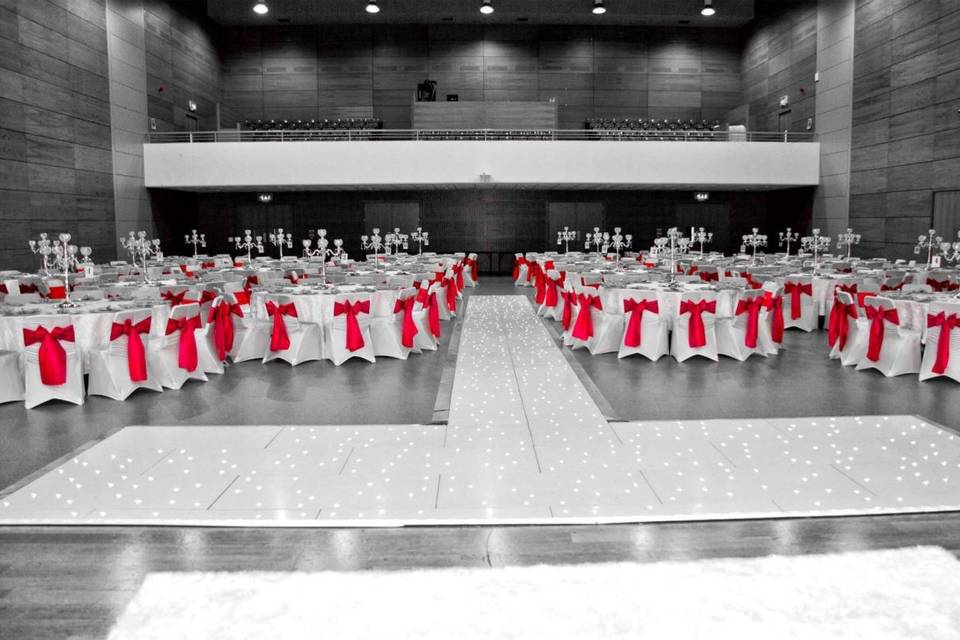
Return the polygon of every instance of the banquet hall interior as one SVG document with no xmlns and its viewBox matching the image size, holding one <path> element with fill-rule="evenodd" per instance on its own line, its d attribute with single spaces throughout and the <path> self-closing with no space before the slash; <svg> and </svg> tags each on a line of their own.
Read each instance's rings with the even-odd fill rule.
<svg viewBox="0 0 960 640">
<path fill-rule="evenodd" d="M 960 75 L 960 2 L 934 0 L 0 0 L 0 638 L 549 637 L 960 638 Z"/>
</svg>

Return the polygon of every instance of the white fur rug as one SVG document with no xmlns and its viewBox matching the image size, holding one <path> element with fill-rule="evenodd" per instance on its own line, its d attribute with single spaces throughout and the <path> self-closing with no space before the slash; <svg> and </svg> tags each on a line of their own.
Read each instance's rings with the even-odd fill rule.
<svg viewBox="0 0 960 640">
<path fill-rule="evenodd" d="M 151 573 L 109 636 L 113 640 L 142 640 L 164 638 L 288 640 L 297 638 L 474 640 L 513 639 L 705 639 L 713 640 L 960 639 L 960 562 L 941 548 L 919 547 L 910 549 L 825 555 L 635 564 L 631 563 L 385 572 L 258 573 Z"/>
</svg>

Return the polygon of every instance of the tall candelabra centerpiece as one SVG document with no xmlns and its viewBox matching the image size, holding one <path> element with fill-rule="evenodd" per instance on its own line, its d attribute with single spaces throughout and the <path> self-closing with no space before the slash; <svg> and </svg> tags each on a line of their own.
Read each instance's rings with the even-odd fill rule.
<svg viewBox="0 0 960 640">
<path fill-rule="evenodd" d="M 797 242 L 799 239 L 799 233 L 793 231 L 791 227 L 787 227 L 785 231 L 779 232 L 779 246 L 784 247 L 785 245 L 787 258 L 790 256 L 791 248 L 791 244 Z"/>
<path fill-rule="evenodd" d="M 415 231 L 410 234 L 410 240 L 412 240 L 418 244 L 418 255 L 422 255 L 422 248 L 425 246 L 429 246 L 429 234 L 427 231 L 423 231 L 421 227 L 417 227 Z"/>
<path fill-rule="evenodd" d="M 121 244 L 131 255 L 134 265 L 138 265 L 138 259 L 142 266 L 144 281 L 149 284 L 150 280 L 147 268 L 147 261 L 150 256 L 155 256 L 158 260 L 162 258 L 159 239 L 148 239 L 146 231 L 141 231 L 136 232 L 130 231 L 127 237 L 120 239 Z"/>
<path fill-rule="evenodd" d="M 597 259 L 600 259 L 602 255 L 606 250 L 609 242 L 610 237 L 608 232 L 601 232 L 599 227 L 594 227 L 592 234 L 589 231 L 585 236 L 585 249 L 589 250 L 592 244 L 597 255 Z"/>
<path fill-rule="evenodd" d="M 677 269 L 677 260 L 681 251 L 681 246 L 689 246 L 689 238 L 685 238 L 677 227 L 672 227 L 667 230 L 666 235 L 655 239 L 654 244 L 657 249 L 657 255 L 659 259 L 665 257 L 669 259 L 669 274 L 668 276 L 670 285 L 674 285 L 676 281 Z"/>
<path fill-rule="evenodd" d="M 557 232 L 557 246 L 564 246 L 564 253 L 569 253 L 569 242 L 576 239 L 578 232 L 570 230 L 568 226 L 564 226 L 563 230 Z"/>
<path fill-rule="evenodd" d="M 805 251 L 809 251 L 813 253 L 814 263 L 814 272 L 818 273 L 820 264 L 819 262 L 821 253 L 829 248 L 831 241 L 830 237 L 821 235 L 821 229 L 815 228 L 811 231 L 812 235 L 801 238 L 801 248 Z"/>
<path fill-rule="evenodd" d="M 933 257 L 935 250 L 939 249 L 943 242 L 943 238 L 937 234 L 936 229 L 930 229 L 927 234 L 918 236 L 918 242 L 914 249 L 914 253 L 919 256 L 925 248 L 927 251 L 927 265 L 928 270 L 932 265 Z"/>
<path fill-rule="evenodd" d="M 196 260 L 198 256 L 198 247 L 206 248 L 205 234 L 202 233 L 198 234 L 197 230 L 193 229 L 190 234 L 185 234 L 185 244 L 189 245 L 193 245 L 193 256 Z"/>
<path fill-rule="evenodd" d="M 700 257 L 703 258 L 705 253 L 705 245 L 711 243 L 713 239 L 713 233 L 706 231 L 704 227 L 699 227 L 692 235 L 692 241 L 699 244 L 699 249 Z"/>
<path fill-rule="evenodd" d="M 278 228 L 271 231 L 268 235 L 269 242 L 279 248 L 279 257 L 282 261 L 284 247 L 291 249 L 293 248 L 293 238 L 291 233 L 285 233 L 283 228 Z"/>
<path fill-rule="evenodd" d="M 621 268 L 620 259 L 621 255 L 621 251 L 632 246 L 632 234 L 621 234 L 621 227 L 614 227 L 614 234 L 610 236 L 610 246 L 616 251 L 616 268 L 619 272 Z"/>
<path fill-rule="evenodd" d="M 252 252 L 255 248 L 259 253 L 264 253 L 264 247 L 262 242 L 263 236 L 253 236 L 251 229 L 246 229 L 243 236 L 227 237 L 228 243 L 234 244 L 237 250 L 246 250 L 248 262 L 252 260 Z"/>
<path fill-rule="evenodd" d="M 399 228 L 395 228 L 392 232 L 386 234 L 384 240 L 387 252 L 387 254 L 391 253 L 396 254 L 400 253 L 401 247 L 405 252 L 408 248 L 409 235 L 401 233 Z"/>
<path fill-rule="evenodd" d="M 945 241 L 941 243 L 941 253 L 946 261 L 952 263 L 960 260 L 960 232 L 957 233 L 958 241 L 953 242 Z"/>
<path fill-rule="evenodd" d="M 851 259 L 852 250 L 852 246 L 860 243 L 861 238 L 861 234 L 854 233 L 851 228 L 847 228 L 845 232 L 838 235 L 837 249 L 842 249 L 845 245 L 847 249 L 847 259 Z"/>
<path fill-rule="evenodd" d="M 361 236 L 361 248 L 364 250 L 368 250 L 372 249 L 374 252 L 374 260 L 375 270 L 379 271 L 380 264 L 379 257 L 379 253 L 384 246 L 383 243 L 383 239 L 379 234 L 381 229 L 377 228 L 373 228 L 370 236 L 365 234 Z"/>
<path fill-rule="evenodd" d="M 42 264 L 41 268 L 44 273 L 49 275 L 51 264 L 51 257 L 53 252 L 52 245 L 47 233 L 41 233 L 38 240 L 29 240 L 28 245 L 33 253 L 41 256 Z"/>
<path fill-rule="evenodd" d="M 57 240 L 53 240 L 51 245 L 52 253 L 52 266 L 63 276 L 65 289 L 65 299 L 57 306 L 62 307 L 77 307 L 77 303 L 73 302 L 70 297 L 70 291 L 69 280 L 70 272 L 75 270 L 80 265 L 77 256 L 80 248 L 74 244 L 70 244 L 72 237 L 70 233 L 60 233 Z"/>
<path fill-rule="evenodd" d="M 332 257 L 339 254 L 342 244 L 342 240 L 338 239 L 334 240 L 337 245 L 337 251 L 329 249 L 329 242 L 326 237 L 327 233 L 326 229 L 317 229 L 317 248 L 311 251 L 312 240 L 308 238 L 302 240 L 304 251 L 304 257 L 321 257 L 321 279 L 325 280 L 325 268 L 328 257 Z"/>
<path fill-rule="evenodd" d="M 759 234 L 759 228 L 752 228 L 751 234 L 747 234 L 742 236 L 743 243 L 744 247 L 751 247 L 752 253 L 752 264 L 756 266 L 757 260 L 757 248 L 763 246 L 767 246 L 768 236 L 764 234 Z"/>
</svg>

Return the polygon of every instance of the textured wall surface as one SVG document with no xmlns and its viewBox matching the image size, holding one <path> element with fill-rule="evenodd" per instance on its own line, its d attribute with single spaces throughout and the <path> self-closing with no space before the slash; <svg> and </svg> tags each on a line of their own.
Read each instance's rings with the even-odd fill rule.
<svg viewBox="0 0 960 640">
<path fill-rule="evenodd" d="M 382 118 L 386 127 L 408 128 L 416 84 L 428 78 L 438 81 L 438 100 L 453 92 L 463 100 L 514 101 L 558 100 L 560 127 L 581 128 L 588 117 L 721 118 L 740 102 L 739 35 L 738 30 L 644 29 L 432 25 L 380 27 L 277 27 L 224 29 L 223 36 L 224 103 L 242 119 L 306 119 L 336 116 L 342 107 L 366 107 Z"/>
<path fill-rule="evenodd" d="M 934 191 L 960 189 L 960 52 L 960 4 L 954 0 L 921 0 L 910 2 L 883 0 L 858 0 L 856 10 L 850 216 L 852 226 L 863 233 L 862 253 L 910 257 L 918 236 L 930 227 Z"/>
<path fill-rule="evenodd" d="M 107 257 L 113 252 L 114 218 L 105 6 L 103 0 L 72 0 L 68 3 L 32 0 L 29 2 L 0 2 L 0 224 L 0 264 L 5 268 L 36 268 L 37 262 L 26 246 L 27 239 L 43 232 L 71 232 L 78 242 L 94 247 L 94 256 Z"/>
</svg>

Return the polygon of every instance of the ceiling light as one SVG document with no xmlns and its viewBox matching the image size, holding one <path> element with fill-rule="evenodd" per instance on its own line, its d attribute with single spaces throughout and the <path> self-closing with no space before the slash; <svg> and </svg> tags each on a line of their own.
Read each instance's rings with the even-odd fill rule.
<svg viewBox="0 0 960 640">
<path fill-rule="evenodd" d="M 712 5 L 712 0 L 704 0 L 704 6 L 700 13 L 704 16 L 713 16 L 716 12 Z"/>
<path fill-rule="evenodd" d="M 262 2 L 258 2 L 253 5 L 253 10 L 256 14 L 260 15 L 264 15 L 268 13 L 269 9 L 266 3 Z"/>
<path fill-rule="evenodd" d="M 480 13 L 487 15 L 494 13 L 494 8 L 489 0 L 484 0 L 480 7 Z"/>
<path fill-rule="evenodd" d="M 603 0 L 595 0 L 593 10 L 592 8 L 592 13 L 596 15 L 603 15 L 606 11 Z"/>
<path fill-rule="evenodd" d="M 375 0 L 369 0 L 366 6 L 366 12 L 373 14 L 379 13 L 380 9 Z"/>
</svg>

